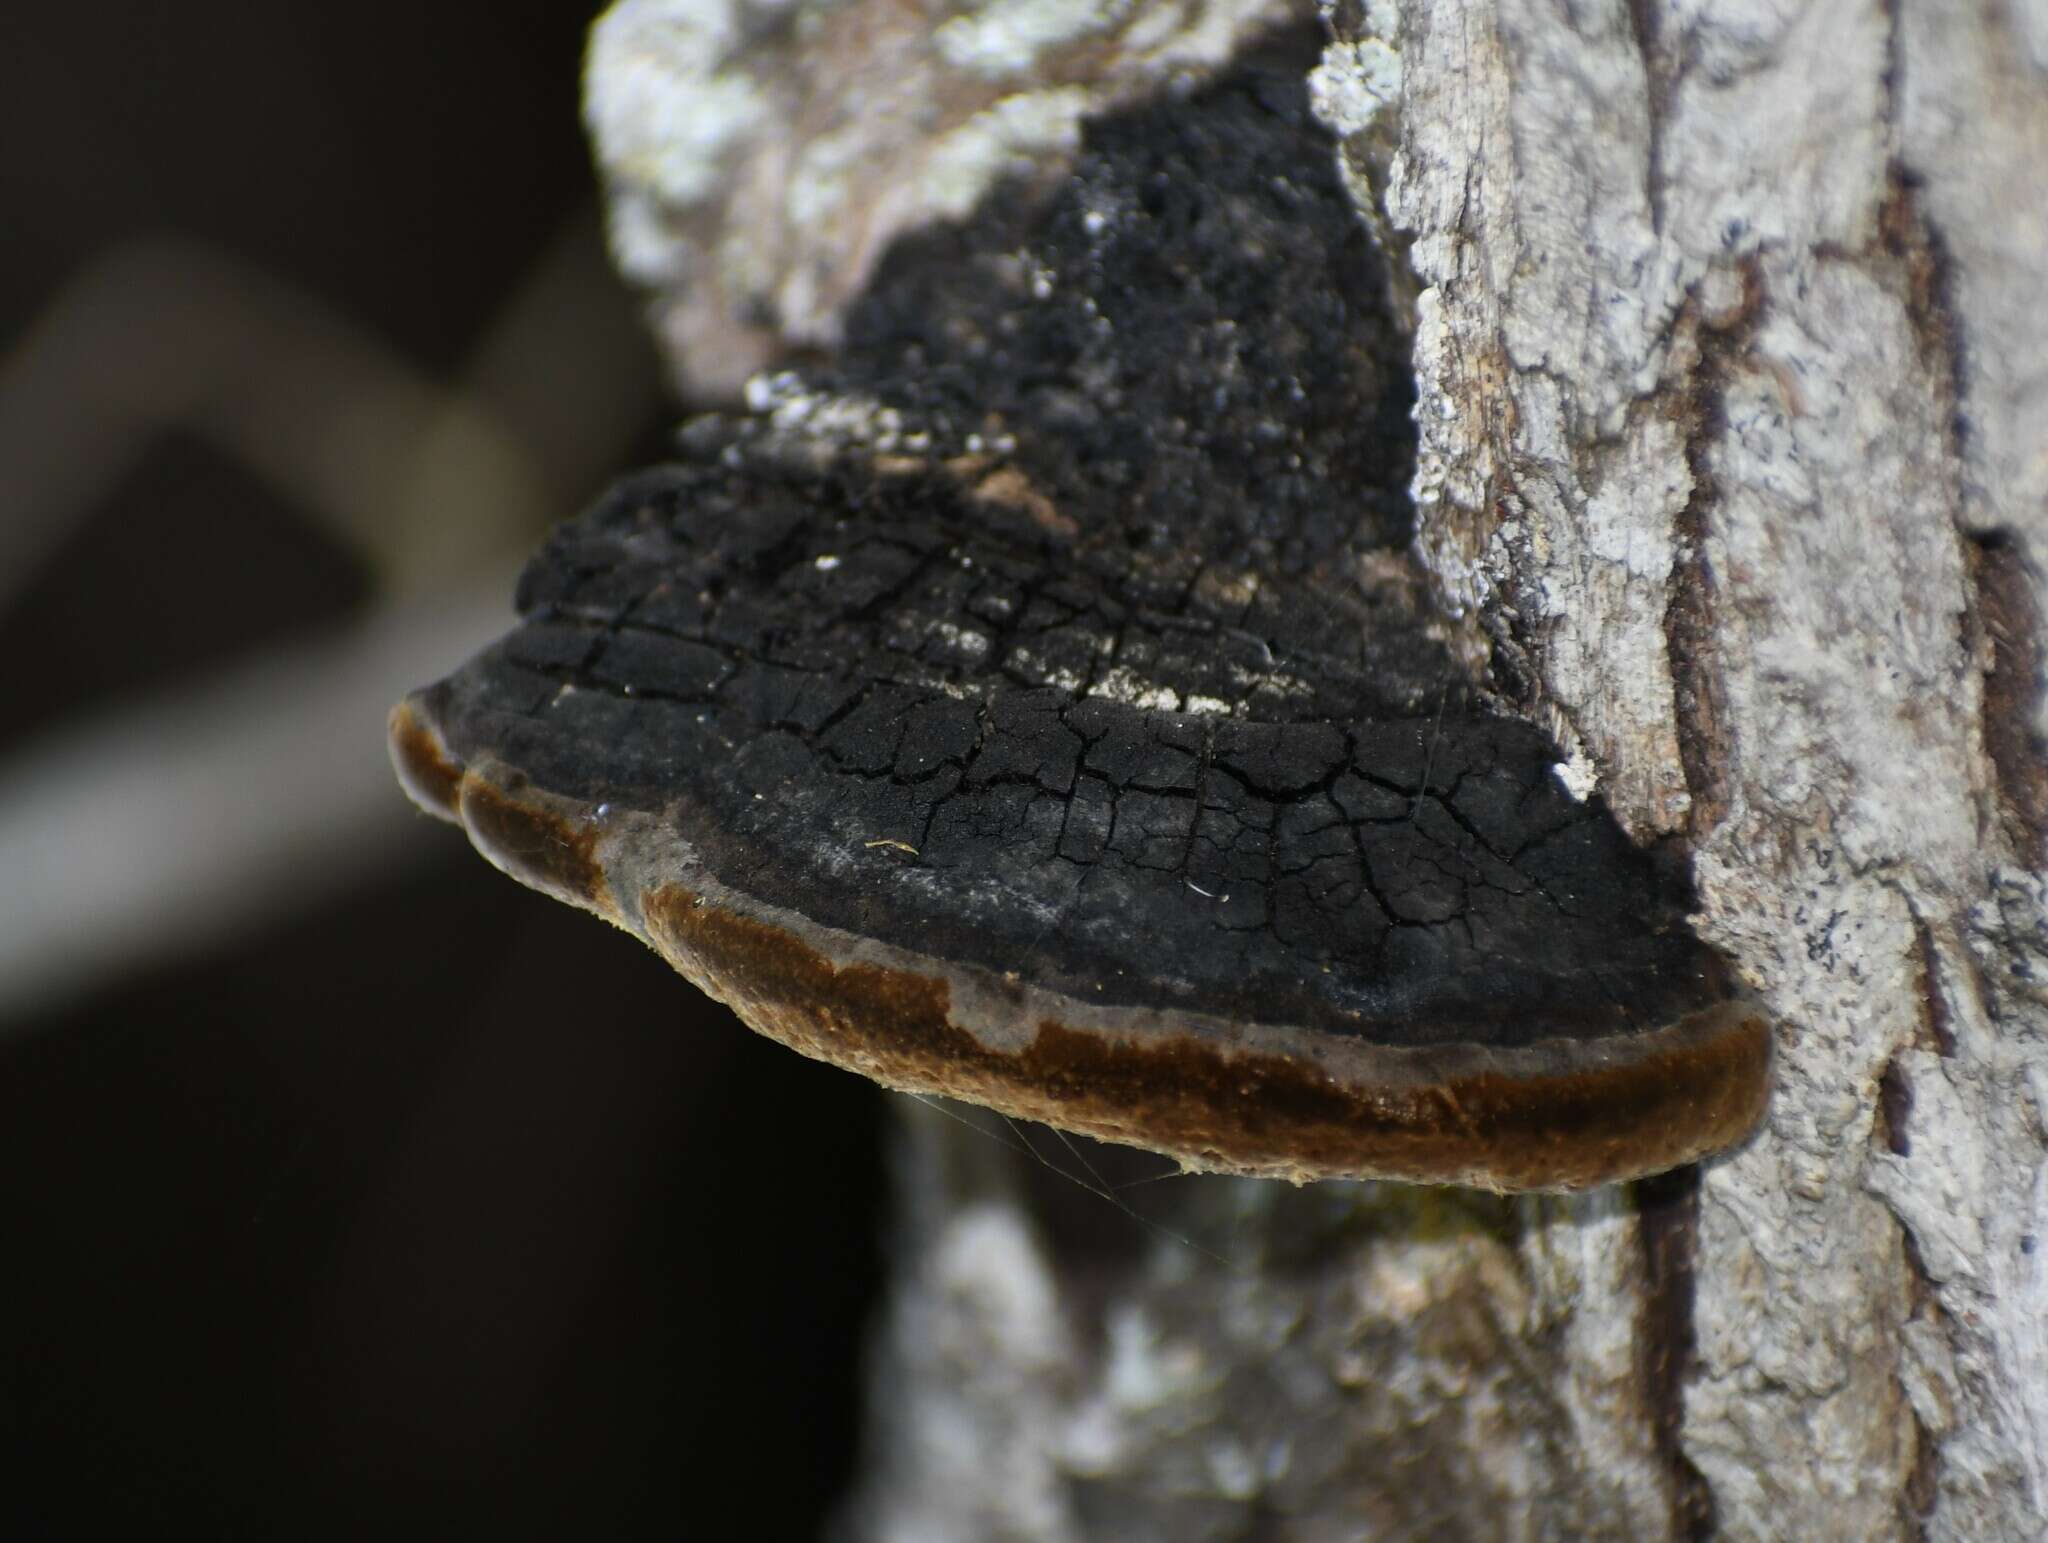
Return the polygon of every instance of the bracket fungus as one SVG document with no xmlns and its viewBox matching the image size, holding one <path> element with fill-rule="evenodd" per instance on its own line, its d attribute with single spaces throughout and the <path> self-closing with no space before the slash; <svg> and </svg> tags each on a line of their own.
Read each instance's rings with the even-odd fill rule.
<svg viewBox="0 0 2048 1543">
<path fill-rule="evenodd" d="M 997 197 L 969 224 L 899 242 L 854 310 L 838 357 L 756 386 L 751 413 L 694 420 L 680 462 L 630 477 L 548 541 L 521 578 L 512 633 L 392 713 L 392 749 L 406 790 L 513 877 L 627 927 L 760 1032 L 896 1088 L 936 1092 L 1170 1155 L 1191 1168 L 1288 1177 L 1380 1176 L 1514 1188 L 1587 1186 L 1677 1165 L 1742 1137 L 1763 1107 L 1770 1033 L 1721 960 L 1690 931 L 1684 874 L 1632 845 L 1598 801 L 1574 796 L 1542 731 L 1487 706 L 1406 564 L 1413 451 L 1403 353 L 1373 249 L 1338 183 L 1331 144 L 1308 113 L 1299 60 L 1263 58 L 1199 93 L 1096 121 L 1070 178 L 1045 198 Z"/>
</svg>

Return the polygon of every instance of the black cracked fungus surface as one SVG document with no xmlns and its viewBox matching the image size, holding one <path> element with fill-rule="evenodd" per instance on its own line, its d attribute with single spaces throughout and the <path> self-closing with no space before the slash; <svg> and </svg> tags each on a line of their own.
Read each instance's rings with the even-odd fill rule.
<svg viewBox="0 0 2048 1543">
<path fill-rule="evenodd" d="M 763 419 L 700 419 L 682 436 L 690 460 L 633 476 L 551 540 L 522 577 L 519 628 L 426 698 L 457 756 L 494 755 L 560 795 L 666 815 L 726 885 L 829 925 L 1002 971 L 1100 1005 L 1164 1003 L 1405 1043 L 1505 1044 L 1651 1028 L 1698 1004 L 1711 962 L 1684 925 L 1687 895 L 1554 775 L 1555 748 L 1532 726 L 1483 712 L 1399 592 L 1367 583 L 1372 558 L 1409 539 L 1410 393 L 1370 246 L 1336 180 L 1331 143 L 1308 115 L 1299 56 L 1258 59 L 1212 89 L 1094 123 L 1073 177 L 1043 203 L 997 195 L 972 223 L 900 243 L 850 320 L 845 351 L 783 391 L 861 397 L 895 410 L 890 464 L 858 451 L 829 461 L 787 453 Z"/>
</svg>

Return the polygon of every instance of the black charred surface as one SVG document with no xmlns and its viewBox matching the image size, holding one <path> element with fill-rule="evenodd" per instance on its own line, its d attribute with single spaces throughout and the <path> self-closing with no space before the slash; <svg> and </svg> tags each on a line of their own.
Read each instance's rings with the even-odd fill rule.
<svg viewBox="0 0 2048 1543">
<path fill-rule="evenodd" d="M 1300 59 L 1255 65 L 1205 93 L 1096 124 L 1071 182 L 1038 209 L 999 196 L 975 223 L 902 245 L 850 322 L 848 349 L 800 389 L 885 404 L 896 415 L 881 442 L 830 458 L 792 452 L 785 422 L 702 420 L 684 435 L 694 461 L 637 475 L 556 535 L 523 576 L 518 630 L 424 699 L 459 758 L 498 757 L 553 793 L 669 817 L 724 884 L 830 925 L 1019 976 L 1101 1005 L 1168 1003 L 1409 1043 L 1586 1037 L 1660 1025 L 1720 991 L 1714 965 L 1683 925 L 1687 897 L 1635 853 L 1600 807 L 1573 801 L 1554 776 L 1555 748 L 1526 723 L 1484 714 L 1399 587 L 1366 581 L 1410 535 L 1411 402 L 1369 245 L 1335 177 L 1332 145 L 1307 114 Z"/>
<path fill-rule="evenodd" d="M 905 409 L 957 447 L 968 432 L 1015 431 L 1015 463 L 1094 537 L 1119 542 L 1171 593 L 1212 565 L 1311 582 L 1318 593 L 1365 550 L 1405 547 L 1412 533 L 1413 385 L 1399 332 L 1386 312 L 1380 258 L 1337 179 L 1335 146 L 1310 116 L 1302 78 L 1318 56 L 1315 47 L 1252 64 L 1231 82 L 1191 100 L 1109 118 L 1093 126 L 1071 181 L 1042 212 L 1000 196 L 972 226 L 935 231 L 898 245 L 848 320 L 848 345 L 837 365 L 812 377 L 822 388 L 864 392 Z"/>
</svg>

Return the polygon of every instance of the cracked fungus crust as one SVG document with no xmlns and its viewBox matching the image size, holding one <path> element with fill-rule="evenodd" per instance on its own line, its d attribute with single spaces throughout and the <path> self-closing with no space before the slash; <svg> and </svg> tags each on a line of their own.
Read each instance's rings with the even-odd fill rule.
<svg viewBox="0 0 2048 1543">
<path fill-rule="evenodd" d="M 764 393 L 760 418 L 698 421 L 684 436 L 691 460 L 635 476 L 552 539 L 523 576 L 514 632 L 394 713 L 393 744 L 409 790 L 514 875 L 628 926 L 764 1033 L 895 1086 L 940 1091 L 1221 1169 L 1302 1177 L 1363 1173 L 1519 1187 L 1590 1184 L 1672 1165 L 1740 1137 L 1761 1111 L 1769 1034 L 1686 926 L 1685 886 L 1628 844 L 1600 804 L 1572 797 L 1536 729 L 1477 709 L 1386 552 L 1406 539 L 1407 399 L 1370 255 L 1304 107 L 1297 61 L 1259 63 L 1197 98 L 1099 123 L 1070 184 L 1042 207 L 1000 198 L 974 224 L 899 247 L 855 314 L 839 361 Z"/>
</svg>

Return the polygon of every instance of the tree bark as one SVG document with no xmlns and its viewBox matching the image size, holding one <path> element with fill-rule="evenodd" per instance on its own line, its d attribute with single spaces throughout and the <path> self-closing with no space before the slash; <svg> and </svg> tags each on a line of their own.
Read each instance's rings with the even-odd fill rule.
<svg viewBox="0 0 2048 1543">
<path fill-rule="evenodd" d="M 869 1538 L 2036 1537 L 2048 1506 L 2048 778 L 2040 688 L 2048 454 L 2048 7 L 1591 3 L 1340 0 L 1314 90 L 1364 214 L 1407 265 L 1420 400 L 1419 550 L 1502 699 L 1549 728 L 1639 840 L 1683 843 L 1693 858 L 1704 932 L 1733 958 L 1780 1025 L 1767 1124 L 1737 1153 L 1657 1180 L 1568 1197 L 1184 1178 L 1126 1192 L 1149 1225 L 1082 1192 L 1127 1176 L 1118 1156 L 1092 1148 L 1076 1184 L 934 1110 L 905 1110 L 893 1303 L 878 1340 L 873 1457 L 848 1529 Z"/>
</svg>

